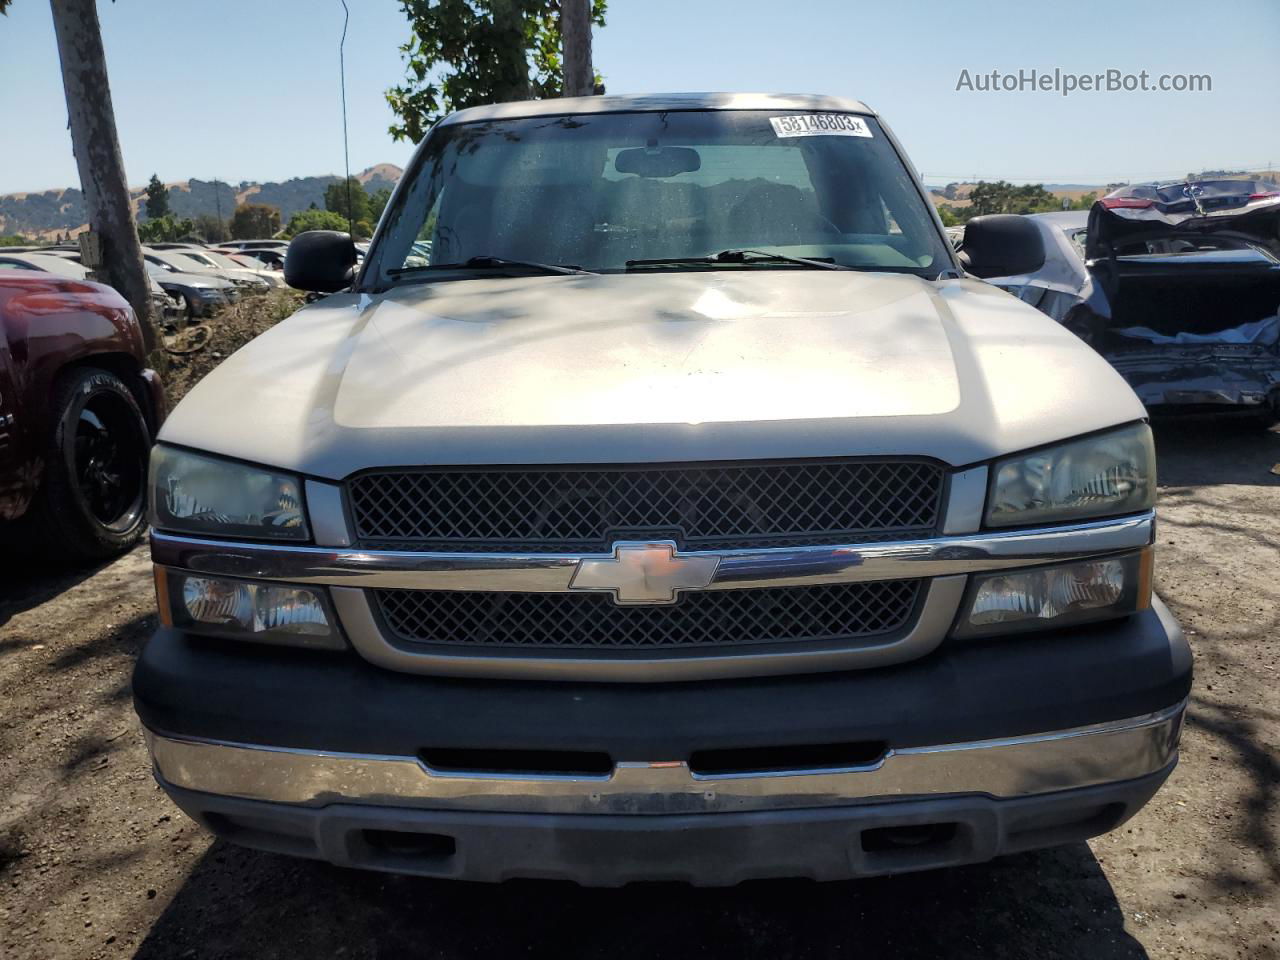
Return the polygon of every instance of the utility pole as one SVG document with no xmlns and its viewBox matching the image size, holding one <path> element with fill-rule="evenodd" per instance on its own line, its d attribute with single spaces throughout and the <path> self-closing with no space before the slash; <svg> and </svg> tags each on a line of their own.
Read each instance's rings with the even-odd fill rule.
<svg viewBox="0 0 1280 960">
<path fill-rule="evenodd" d="M 593 95 L 594 91 L 594 71 L 592 61 L 591 14 L 592 0 L 561 0 L 561 29 L 563 49 L 563 95 L 569 97 Z"/>
<path fill-rule="evenodd" d="M 115 124 L 104 53 L 95 0 L 50 0 L 62 72 L 72 143 L 88 214 L 90 230 L 99 243 L 86 245 L 85 250 L 100 246 L 100 263 L 84 263 L 129 302 L 140 322 L 147 351 L 152 355 L 152 364 L 163 366 L 163 356 L 151 311 L 150 295 Z"/>
</svg>

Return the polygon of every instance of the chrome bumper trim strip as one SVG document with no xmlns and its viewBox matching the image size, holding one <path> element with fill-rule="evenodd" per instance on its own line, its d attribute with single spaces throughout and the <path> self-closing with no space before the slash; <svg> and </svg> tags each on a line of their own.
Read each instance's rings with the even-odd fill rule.
<svg viewBox="0 0 1280 960">
<path fill-rule="evenodd" d="M 862 582 L 981 573 L 1140 548 L 1153 542 L 1154 512 L 1139 515 L 1052 527 L 946 536 L 917 541 L 800 547 L 681 552 L 682 557 L 716 557 L 720 561 L 708 590 Z M 581 559 L 609 559 L 612 554 L 508 554 L 420 552 L 219 541 L 155 532 L 152 536 L 152 553 L 155 563 L 213 575 L 359 588 L 521 592 L 566 592 Z"/>
<path fill-rule="evenodd" d="M 285 749 L 176 737 L 145 730 L 158 777 L 165 783 L 184 789 L 248 799 L 314 807 L 342 803 L 454 810 L 586 814 L 636 814 L 707 813 L 837 806 L 886 798 L 979 793 L 1001 800 L 1133 779 L 1162 770 L 1175 760 L 1185 701 L 1157 713 L 1091 726 L 1018 737 L 893 750 L 876 763 L 860 768 L 705 776 L 693 775 L 686 762 L 619 762 L 608 776 L 445 774 L 431 770 L 415 757 L 336 753 Z"/>
</svg>

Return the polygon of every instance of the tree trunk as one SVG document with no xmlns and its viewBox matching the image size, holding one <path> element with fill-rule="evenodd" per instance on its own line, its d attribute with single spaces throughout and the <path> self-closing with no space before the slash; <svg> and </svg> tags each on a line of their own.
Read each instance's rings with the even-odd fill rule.
<svg viewBox="0 0 1280 960">
<path fill-rule="evenodd" d="M 152 311 L 149 287 L 144 266 L 116 129 L 103 47 L 95 0 L 50 0 L 61 64 L 72 142 L 91 230 L 100 237 L 102 250 L 101 277 L 128 301 L 138 317 L 153 367 L 164 363 Z"/>
<path fill-rule="evenodd" d="M 533 93 L 529 78 L 525 32 L 526 21 L 523 7 L 519 0 L 492 0 L 493 30 L 498 41 L 495 45 L 499 62 L 494 87 L 494 102 L 505 102 L 531 99 Z"/>
<path fill-rule="evenodd" d="M 561 0 L 561 28 L 563 47 L 563 95 L 567 97 L 592 95 L 594 91 L 594 71 L 592 63 L 591 10 L 591 0 Z"/>
</svg>

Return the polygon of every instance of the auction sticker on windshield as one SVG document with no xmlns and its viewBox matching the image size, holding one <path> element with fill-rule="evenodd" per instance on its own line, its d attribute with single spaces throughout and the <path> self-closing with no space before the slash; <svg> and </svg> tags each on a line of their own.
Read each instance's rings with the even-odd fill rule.
<svg viewBox="0 0 1280 960">
<path fill-rule="evenodd" d="M 804 114 L 769 118 L 777 137 L 784 138 L 807 136 L 851 136 L 871 138 L 873 135 L 865 121 L 858 117 L 846 114 Z"/>
</svg>

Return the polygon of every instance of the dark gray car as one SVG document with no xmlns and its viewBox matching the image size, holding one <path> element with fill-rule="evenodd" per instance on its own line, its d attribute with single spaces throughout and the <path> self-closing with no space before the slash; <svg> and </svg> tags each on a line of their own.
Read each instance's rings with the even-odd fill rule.
<svg viewBox="0 0 1280 960">
<path fill-rule="evenodd" d="M 238 300 L 238 293 L 234 284 L 216 277 L 187 274 L 148 262 L 146 268 L 149 275 L 166 292 L 183 302 L 186 319 L 194 319 L 210 316 L 218 310 Z"/>
<path fill-rule="evenodd" d="M 1097 349 L 1122 374 L 1152 414 L 1232 414 L 1274 423 L 1280 404 L 1280 190 L 1255 180 L 1128 186 L 1101 199 L 1090 212 L 1042 213 L 1024 218 L 978 217 L 967 226 L 961 256 L 1000 231 L 1024 252 L 1043 251 L 1009 268 L 1018 273 L 984 277 L 1059 321 Z"/>
</svg>

